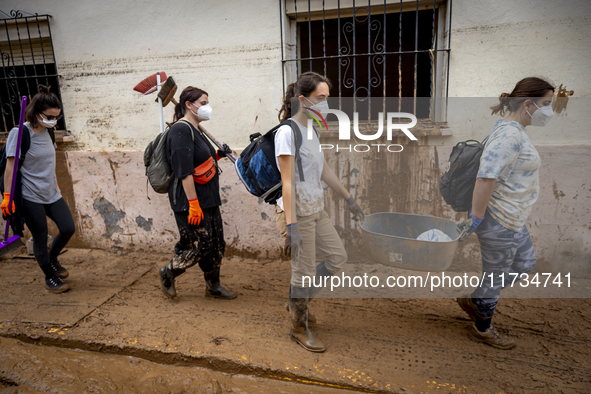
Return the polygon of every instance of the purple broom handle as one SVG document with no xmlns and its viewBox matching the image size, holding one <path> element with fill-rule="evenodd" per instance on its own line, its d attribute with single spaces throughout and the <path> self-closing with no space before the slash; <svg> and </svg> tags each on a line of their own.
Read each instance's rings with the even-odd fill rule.
<svg viewBox="0 0 591 394">
<path fill-rule="evenodd" d="M 25 111 L 27 103 L 27 97 L 23 95 L 21 103 L 21 110 L 20 117 L 18 134 L 16 148 L 13 172 L 12 176 L 10 193 L 9 202 L 9 211 L 11 208 L 13 203 L 14 197 L 14 192 L 16 184 L 16 180 L 18 172 L 18 164 L 20 156 L 20 149 L 21 143 L 24 124 Z M 3 243 L 7 243 L 6 242 L 8 238 L 8 233 L 9 229 L 10 219 L 6 220 L 6 224 Z"/>
</svg>

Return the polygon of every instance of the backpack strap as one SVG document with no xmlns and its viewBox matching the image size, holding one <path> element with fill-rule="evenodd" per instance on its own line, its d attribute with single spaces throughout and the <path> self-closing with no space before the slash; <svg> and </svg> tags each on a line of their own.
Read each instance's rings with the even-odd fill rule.
<svg viewBox="0 0 591 394">
<path fill-rule="evenodd" d="M 180 120 L 177 122 L 182 122 L 186 124 L 190 127 L 191 130 L 191 134 L 190 132 L 192 139 L 193 143 L 194 141 L 194 126 L 189 122 L 185 120 Z"/>
<path fill-rule="evenodd" d="M 55 132 L 54 128 L 47 128 L 49 134 L 51 138 L 52 144 L 54 144 L 56 143 Z"/>
<path fill-rule="evenodd" d="M 179 180 L 179 178 L 175 175 L 174 179 L 173 190 L 173 203 L 175 206 L 177 205 L 176 192 L 178 186 Z M 189 122 L 185 120 L 180 120 L 177 122 L 182 122 L 188 125 L 191 131 L 190 135 L 191 135 L 192 140 L 194 143 L 194 126 Z"/>
<path fill-rule="evenodd" d="M 289 124 L 293 132 L 295 144 L 295 160 L 298 171 L 299 177 L 301 182 L 305 181 L 300 151 L 303 141 L 301 133 L 298 127 L 294 123 L 291 119 L 284 121 L 281 125 L 285 125 Z"/>
</svg>

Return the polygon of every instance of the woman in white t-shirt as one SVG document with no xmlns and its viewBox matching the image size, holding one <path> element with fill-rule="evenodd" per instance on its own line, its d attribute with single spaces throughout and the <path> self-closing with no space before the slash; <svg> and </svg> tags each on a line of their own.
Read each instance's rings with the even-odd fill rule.
<svg viewBox="0 0 591 394">
<path fill-rule="evenodd" d="M 316 133 L 308 137 L 307 124 L 313 111 L 321 112 L 328 107 L 327 102 L 330 84 L 328 79 L 314 72 L 306 72 L 300 76 L 296 82 L 289 84 L 279 116 L 281 121 L 290 120 L 293 124 L 281 126 L 275 136 L 275 152 L 282 179 L 282 198 L 277 201 L 278 224 L 283 221 L 281 215 L 285 216 L 286 231 L 285 252 L 292 255 L 291 266 L 290 296 L 288 303 L 292 323 L 291 338 L 309 351 L 322 352 L 326 350 L 324 344 L 309 331 L 308 303 L 322 287 L 311 287 L 307 280 L 304 284 L 302 277 L 316 278 L 315 283 L 320 283 L 322 278 L 333 275 L 342 269 L 347 260 L 347 255 L 342 242 L 328 215 L 324 210 L 323 180 L 338 195 L 346 199 L 353 217 L 357 220 L 363 220 L 364 214 L 351 195 L 326 163 Z M 294 133 L 300 133 L 302 142 L 299 152 L 300 165 L 295 153 Z M 321 263 L 317 264 L 317 256 Z"/>
</svg>

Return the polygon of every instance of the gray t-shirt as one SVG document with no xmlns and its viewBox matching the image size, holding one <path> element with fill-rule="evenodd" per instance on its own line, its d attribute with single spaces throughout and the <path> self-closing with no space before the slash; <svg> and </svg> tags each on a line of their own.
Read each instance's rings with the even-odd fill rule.
<svg viewBox="0 0 591 394">
<path fill-rule="evenodd" d="M 59 200 L 62 196 L 57 184 L 57 179 L 55 170 L 56 166 L 56 157 L 55 153 L 56 145 L 52 144 L 51 137 L 46 128 L 36 135 L 27 121 L 22 133 L 29 132 L 31 142 L 21 169 L 22 189 L 22 194 L 23 198 L 30 202 L 42 204 L 51 204 Z M 18 132 L 18 126 L 10 131 L 6 145 L 6 151 L 7 157 L 15 157 Z"/>
</svg>

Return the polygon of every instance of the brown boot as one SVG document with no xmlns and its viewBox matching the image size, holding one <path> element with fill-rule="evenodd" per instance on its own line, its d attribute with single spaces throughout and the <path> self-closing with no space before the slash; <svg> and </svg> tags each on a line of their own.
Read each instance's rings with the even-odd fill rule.
<svg viewBox="0 0 591 394">
<path fill-rule="evenodd" d="M 315 324 L 317 321 L 316 317 L 312 314 L 311 314 L 308 309 L 308 323 L 311 324 Z M 288 312 L 290 312 L 289 305 L 289 301 L 285 303 L 285 307 Z"/>
<path fill-rule="evenodd" d="M 205 296 L 209 298 L 210 297 L 224 299 L 233 299 L 237 297 L 235 293 L 231 291 L 226 289 L 221 285 L 220 280 L 219 268 L 216 268 L 211 271 L 204 273 L 204 276 L 206 284 L 206 289 Z"/>
<path fill-rule="evenodd" d="M 515 346 L 515 342 L 513 339 L 503 336 L 491 325 L 486 331 L 482 332 L 478 331 L 478 330 L 474 324 L 470 329 L 469 336 L 473 341 L 484 343 L 497 348 L 506 350 L 511 349 Z"/>
<path fill-rule="evenodd" d="M 292 286 L 290 290 L 289 307 L 291 319 L 291 330 L 290 334 L 291 338 L 307 350 L 313 352 L 324 352 L 326 348 L 320 339 L 315 336 L 308 328 L 308 303 L 309 299 L 306 296 L 309 289 Z"/>
<path fill-rule="evenodd" d="M 457 298 L 456 300 L 459 306 L 467 313 L 471 320 L 475 321 L 476 320 L 477 312 L 477 307 L 472 300 L 473 299 L 469 296 L 465 298 Z"/>
</svg>

